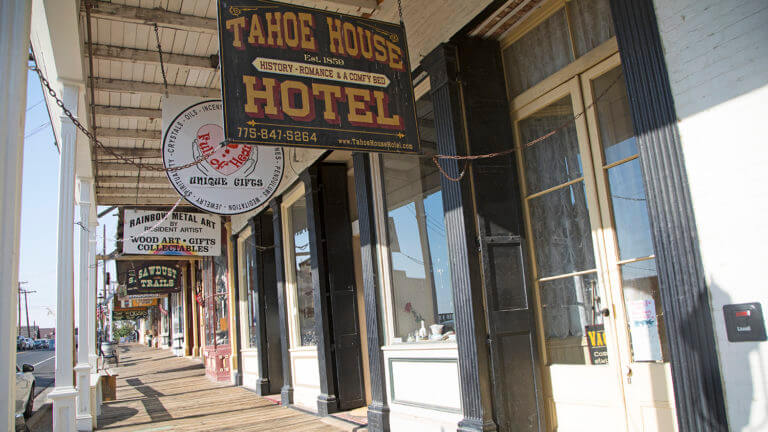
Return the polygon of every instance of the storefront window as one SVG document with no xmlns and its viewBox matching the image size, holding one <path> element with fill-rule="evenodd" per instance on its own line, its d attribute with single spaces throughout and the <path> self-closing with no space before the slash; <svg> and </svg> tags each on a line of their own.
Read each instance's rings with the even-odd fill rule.
<svg viewBox="0 0 768 432">
<path fill-rule="evenodd" d="M 290 230 L 294 261 L 294 281 L 296 286 L 295 299 L 298 317 L 299 342 L 300 346 L 313 346 L 317 344 L 317 337 L 315 329 L 315 318 L 313 292 L 311 268 L 310 251 L 306 199 L 302 196 L 290 206 Z"/>
<path fill-rule="evenodd" d="M 423 157 L 388 155 L 381 156 L 381 165 L 388 236 L 394 318 L 394 337 L 403 342 L 454 340 L 455 336 L 454 308 L 440 182 L 440 175 L 429 156 L 435 152 L 434 143 L 422 142 L 422 148 L 427 155 Z"/>
<path fill-rule="evenodd" d="M 256 342 L 256 337 L 258 329 L 256 319 L 257 315 L 256 311 L 257 305 L 256 266 L 255 237 L 250 234 L 243 243 L 241 252 L 243 276 L 242 282 L 246 288 L 247 296 L 247 312 L 248 347 L 253 348 L 257 347 Z"/>
<path fill-rule="evenodd" d="M 204 279 L 205 305 L 204 312 L 206 339 L 206 345 L 210 346 L 217 345 L 225 345 L 229 344 L 228 311 L 228 293 L 227 270 L 227 261 L 226 252 L 224 252 L 219 257 L 209 258 L 205 258 L 203 275 Z"/>
<path fill-rule="evenodd" d="M 214 258 L 214 265 L 215 277 L 214 281 L 215 285 L 216 343 L 218 345 L 225 345 L 229 344 L 229 332 L 228 325 L 229 321 L 228 314 L 228 292 L 227 269 L 227 262 L 226 251 L 219 256 Z"/>
<path fill-rule="evenodd" d="M 207 346 L 215 346 L 215 321 L 214 308 L 211 306 L 214 298 L 213 286 L 211 282 L 212 278 L 213 259 L 209 257 L 206 257 L 204 263 L 203 275 L 204 301 L 205 306 L 203 310 L 205 325 L 205 338 Z"/>
</svg>

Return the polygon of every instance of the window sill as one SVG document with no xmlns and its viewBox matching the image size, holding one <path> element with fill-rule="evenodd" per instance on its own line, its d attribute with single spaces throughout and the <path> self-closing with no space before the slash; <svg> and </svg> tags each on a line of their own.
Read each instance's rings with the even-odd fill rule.
<svg viewBox="0 0 768 432">
<path fill-rule="evenodd" d="M 381 351 L 406 351 L 429 350 L 457 350 L 457 343 L 454 341 L 421 341 L 419 342 L 410 342 L 396 343 L 381 347 Z"/>
<path fill-rule="evenodd" d="M 312 352 L 316 353 L 317 351 L 317 346 L 303 346 L 301 347 L 293 347 L 289 349 L 289 352 L 293 353 Z"/>
</svg>

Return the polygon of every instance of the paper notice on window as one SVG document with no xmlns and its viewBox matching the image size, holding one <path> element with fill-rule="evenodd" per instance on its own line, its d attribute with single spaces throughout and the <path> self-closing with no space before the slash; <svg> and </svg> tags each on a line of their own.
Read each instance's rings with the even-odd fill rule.
<svg viewBox="0 0 768 432">
<path fill-rule="evenodd" d="M 662 361 L 662 356 L 658 322 L 656 314 L 655 303 L 653 299 L 630 301 L 628 305 L 628 313 L 634 361 Z"/>
</svg>

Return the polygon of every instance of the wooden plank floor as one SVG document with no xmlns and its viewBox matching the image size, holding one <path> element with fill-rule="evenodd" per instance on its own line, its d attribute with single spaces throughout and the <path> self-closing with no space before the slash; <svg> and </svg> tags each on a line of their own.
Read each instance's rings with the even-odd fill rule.
<svg viewBox="0 0 768 432">
<path fill-rule="evenodd" d="M 245 389 L 225 384 L 214 383 L 205 377 L 202 364 L 193 360 L 173 356 L 170 351 L 150 348 L 136 344 L 120 346 L 121 353 L 117 384 L 117 401 L 104 403 L 98 421 L 98 430 L 123 431 L 304 431 L 335 432 L 343 430 L 325 423 L 318 417 L 292 409 L 281 407 Z"/>
</svg>

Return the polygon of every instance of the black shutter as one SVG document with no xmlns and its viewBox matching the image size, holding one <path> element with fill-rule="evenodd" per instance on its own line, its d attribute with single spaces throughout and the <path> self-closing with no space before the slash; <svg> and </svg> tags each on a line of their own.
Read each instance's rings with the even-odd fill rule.
<svg viewBox="0 0 768 432">
<path fill-rule="evenodd" d="M 531 289 L 526 276 L 526 244 L 523 238 L 522 202 L 519 191 L 516 160 L 513 153 L 505 156 L 475 161 L 472 165 L 472 177 L 476 193 L 475 200 L 478 222 L 478 238 L 482 262 L 492 381 L 494 418 L 500 431 L 536 431 L 545 429 L 541 384 Z M 464 98 L 471 154 L 484 154 L 506 150 L 514 146 L 505 89 L 500 46 L 494 40 L 466 39 L 458 43 L 462 77 L 465 84 Z"/>
<path fill-rule="evenodd" d="M 349 219 L 349 206 L 347 186 L 347 167 L 342 164 L 322 164 L 319 168 L 319 179 L 321 196 L 324 240 L 327 268 L 330 324 L 337 389 L 340 411 L 364 406 L 365 402 L 363 371 L 355 281 L 351 223 Z"/>
</svg>

